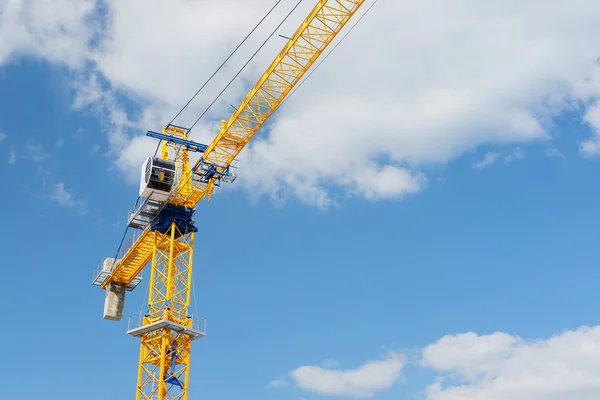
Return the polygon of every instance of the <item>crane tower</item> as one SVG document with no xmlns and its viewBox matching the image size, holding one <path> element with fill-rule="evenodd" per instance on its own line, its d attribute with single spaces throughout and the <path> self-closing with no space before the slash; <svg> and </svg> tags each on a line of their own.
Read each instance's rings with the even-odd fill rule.
<svg viewBox="0 0 600 400">
<path fill-rule="evenodd" d="M 118 321 L 122 318 L 126 292 L 135 289 L 141 281 L 141 273 L 146 266 L 150 267 L 148 301 L 138 320 L 130 320 L 127 333 L 140 339 L 136 400 L 188 399 L 191 342 L 206 335 L 206 321 L 193 314 L 190 309 L 192 278 L 192 264 L 195 234 L 202 228 L 192 219 L 197 205 L 202 199 L 209 200 L 215 188 L 222 183 L 232 183 L 236 178 L 236 158 L 243 149 L 364 2 L 364 0 L 319 0 L 316 5 L 263 74 L 228 120 L 222 120 L 220 130 L 210 144 L 206 145 L 189 140 L 189 129 L 169 124 L 159 132 L 148 131 L 147 135 L 160 141 L 161 153 L 159 157 L 148 157 L 141 167 L 140 176 L 139 201 L 136 209 L 129 214 L 128 227 L 135 230 L 132 243 L 115 258 L 107 258 L 95 273 L 93 283 L 105 290 L 104 319 Z M 199 152 L 199 160 L 191 165 L 189 152 Z"/>
</svg>

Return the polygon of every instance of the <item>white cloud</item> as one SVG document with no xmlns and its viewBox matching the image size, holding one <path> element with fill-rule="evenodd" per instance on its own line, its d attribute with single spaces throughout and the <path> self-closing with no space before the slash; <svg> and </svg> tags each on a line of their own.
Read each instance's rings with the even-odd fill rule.
<svg viewBox="0 0 600 400">
<path fill-rule="evenodd" d="M 270 134 L 257 137 L 241 158 L 239 186 L 277 199 L 291 196 L 321 207 L 335 205 L 337 193 L 349 193 L 373 200 L 400 198 L 426 188 L 427 177 L 419 171 L 430 163 L 443 164 L 485 145 L 525 145 L 533 141 L 550 139 L 546 130 L 552 117 L 575 104 L 593 104 L 600 96 L 600 71 L 596 38 L 600 33 L 600 10 L 594 0 L 545 2 L 541 0 L 500 2 L 485 0 L 479 2 L 428 0 L 416 2 L 381 1 L 316 72 L 273 117 Z M 269 0 L 207 0 L 202 2 L 170 1 L 168 7 L 158 0 L 106 1 L 109 18 L 105 34 L 96 49 L 89 46 L 95 24 L 84 23 L 91 10 L 91 1 L 60 0 L 62 5 L 49 14 L 45 1 L 11 2 L 0 22 L 0 37 L 7 38 L 0 47 L 0 62 L 25 51 L 76 68 L 87 60 L 94 72 L 79 68 L 77 105 L 101 112 L 117 167 L 134 179 L 142 159 L 156 147 L 154 142 L 138 137 L 147 129 L 159 130 L 198 88 L 273 3 Z M 284 44 L 284 39 L 274 37 L 192 134 L 195 140 L 208 141 L 218 132 L 213 120 L 227 118 L 242 96 Z M 201 112 L 295 2 L 285 2 L 197 99 L 177 123 L 187 125 Z M 289 36 L 315 2 L 306 2 L 278 32 Z M 583 154 L 600 154 L 599 134 L 580 144 Z M 141 112 L 126 114 L 119 98 L 126 94 L 138 104 Z M 598 105 L 586 109 L 586 122 L 598 129 Z M 178 29 L 159 30 L 155 27 L 170 19 L 178 19 Z M 367 0 L 359 15 L 374 1 Z M 144 9 L 144 18 L 139 18 L 139 9 Z"/>
<path fill-rule="evenodd" d="M 55 143 L 55 147 L 59 148 L 63 146 L 65 142 L 65 140 L 61 138 L 59 138 Z"/>
<path fill-rule="evenodd" d="M 2 132 L 0 132 L 0 142 L 4 141 L 6 139 L 7 135 Z"/>
<path fill-rule="evenodd" d="M 491 370 L 496 370 L 499 364 L 519 340 L 505 333 L 496 333 L 485 336 L 479 336 L 472 332 L 464 334 L 444 337 L 434 344 L 423 349 L 422 364 L 442 372 L 455 372 L 461 379 L 473 379 Z"/>
<path fill-rule="evenodd" d="M 19 55 L 27 55 L 41 58 L 53 62 L 63 63 L 73 68 L 81 67 L 89 53 L 88 42 L 93 36 L 93 25 L 86 20 L 94 9 L 95 0 L 55 0 L 51 1 L 39 0 L 24 1 L 16 0 L 9 0 L 4 2 L 0 18 L 0 65 Z"/>
<path fill-rule="evenodd" d="M 65 187 L 64 182 L 59 182 L 54 185 L 53 192 L 51 196 L 52 200 L 64 206 L 75 210 L 80 213 L 85 213 L 86 208 L 85 204 L 82 200 L 75 197 L 72 192 L 68 191 Z"/>
<path fill-rule="evenodd" d="M 14 148 L 11 148 L 11 150 L 9 156 L 8 162 L 10 165 L 14 165 L 16 162 L 16 152 Z"/>
<path fill-rule="evenodd" d="M 502 156 L 499 152 L 487 152 L 482 159 L 473 165 L 473 168 L 479 169 L 483 169 L 488 167 L 494 164 L 501 158 L 505 164 L 507 164 L 519 160 L 524 159 L 525 155 L 524 151 L 520 148 L 515 148 Z"/>
<path fill-rule="evenodd" d="M 546 156 L 551 157 L 566 158 L 565 154 L 558 149 L 553 147 L 549 147 L 545 152 Z"/>
<path fill-rule="evenodd" d="M 482 160 L 476 163 L 473 167 L 477 169 L 482 169 L 492 165 L 495 163 L 499 155 L 497 153 L 493 152 L 487 152 Z"/>
<path fill-rule="evenodd" d="M 289 385 L 289 382 L 284 379 L 277 379 L 268 383 L 267 387 L 269 388 L 273 388 L 286 387 Z"/>
<path fill-rule="evenodd" d="M 371 397 L 378 392 L 388 389 L 401 377 L 402 370 L 406 363 L 405 357 L 397 353 L 391 353 L 384 359 L 367 362 L 355 369 L 345 370 L 329 369 L 318 366 L 302 366 L 290 372 L 290 377 L 294 379 L 299 387 L 305 390 L 315 392 L 324 395 L 332 395 L 354 397 Z"/>
<path fill-rule="evenodd" d="M 585 122 L 594 130 L 595 134 L 593 137 L 580 143 L 580 149 L 583 154 L 590 156 L 596 155 L 600 154 L 600 103 L 596 103 L 596 104 L 589 108 L 588 109 L 584 117 Z"/>
<path fill-rule="evenodd" d="M 503 160 L 505 164 L 510 163 L 514 161 L 521 160 L 525 158 L 525 154 L 523 150 L 521 148 L 518 148 L 514 149 L 503 157 Z"/>
<path fill-rule="evenodd" d="M 50 155 L 44 147 L 40 142 L 34 140 L 28 139 L 25 143 L 25 148 L 28 154 L 29 158 L 36 162 L 40 162 L 50 157 Z"/>
<path fill-rule="evenodd" d="M 441 374 L 440 380 L 428 386 L 425 393 L 427 400 L 500 400 L 508 399 L 517 400 L 596 400 L 600 391 L 600 327 L 589 328 L 583 327 L 575 331 L 568 331 L 545 340 L 529 341 L 504 333 L 496 333 L 482 336 L 472 333 L 446 336 L 423 350 L 421 364 Z"/>
</svg>

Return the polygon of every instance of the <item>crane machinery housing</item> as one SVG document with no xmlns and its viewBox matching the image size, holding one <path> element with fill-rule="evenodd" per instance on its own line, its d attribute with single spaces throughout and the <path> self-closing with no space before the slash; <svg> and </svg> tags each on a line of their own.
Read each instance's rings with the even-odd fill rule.
<svg viewBox="0 0 600 400">
<path fill-rule="evenodd" d="M 316 5 L 263 74 L 228 120 L 221 120 L 220 130 L 208 146 L 189 140 L 190 129 L 170 124 L 165 125 L 160 132 L 147 131 L 147 135 L 160 141 L 161 155 L 148 157 L 141 167 L 139 194 L 141 201 L 128 217 L 128 227 L 135 229 L 131 245 L 114 258 L 106 258 L 94 275 L 93 284 L 105 290 L 104 319 L 116 321 L 122 320 L 126 292 L 135 289 L 141 281 L 141 273 L 146 266 L 150 265 L 148 301 L 138 320 L 130 321 L 127 333 L 140 339 L 136 399 L 188 399 L 191 342 L 206 335 L 206 319 L 200 319 L 190 311 L 194 236 L 198 229 L 193 218 L 197 204 L 204 199 L 209 200 L 215 188 L 223 182 L 230 183 L 236 179 L 236 158 L 256 133 L 272 114 L 364 2 L 364 0 L 318 0 Z M 199 153 L 200 157 L 192 166 L 189 152 Z"/>
</svg>

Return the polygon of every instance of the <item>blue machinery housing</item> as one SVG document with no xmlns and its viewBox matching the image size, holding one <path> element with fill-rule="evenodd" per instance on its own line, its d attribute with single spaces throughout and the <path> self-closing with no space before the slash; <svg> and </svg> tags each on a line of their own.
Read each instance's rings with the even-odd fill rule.
<svg viewBox="0 0 600 400">
<path fill-rule="evenodd" d="M 201 155 L 199 167 L 195 166 L 192 169 L 192 179 L 197 182 L 208 183 L 210 179 L 215 179 L 215 186 L 219 188 L 222 177 L 226 179 L 231 176 L 230 170 L 229 166 L 225 167 L 220 165 L 206 162 Z M 146 135 L 157 139 L 180 145 L 186 147 L 188 151 L 203 153 L 209 146 L 189 140 L 187 140 L 156 132 L 148 131 Z M 171 125 L 177 128 L 187 130 L 187 128 Z"/>
<path fill-rule="evenodd" d="M 195 210 L 180 206 L 176 206 L 171 204 L 167 204 L 158 215 L 150 228 L 165 234 L 174 221 L 181 234 L 193 232 L 197 232 L 198 230 L 194 223 L 195 222 L 192 218 Z M 179 235 L 177 232 L 176 234 L 177 238 Z"/>
<path fill-rule="evenodd" d="M 187 140 L 156 132 L 148 131 L 146 135 L 160 140 L 164 140 L 168 142 L 184 146 L 190 151 L 198 152 L 202 153 L 209 147 L 206 145 Z M 182 129 L 187 130 L 187 129 L 173 125 L 174 127 Z"/>
</svg>

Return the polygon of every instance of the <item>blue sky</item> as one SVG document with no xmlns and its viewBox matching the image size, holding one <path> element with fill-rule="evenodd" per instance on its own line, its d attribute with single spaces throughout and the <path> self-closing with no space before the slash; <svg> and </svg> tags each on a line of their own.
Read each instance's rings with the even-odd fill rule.
<svg viewBox="0 0 600 400">
<path fill-rule="evenodd" d="M 267 202 L 250 203 L 245 193 L 222 193 L 198 207 L 197 219 L 214 228 L 215 236 L 227 238 L 210 244 L 211 252 L 197 246 L 195 270 L 199 311 L 208 318 L 209 337 L 194 344 L 192 395 L 217 398 L 319 398 L 292 387 L 265 390 L 266 384 L 300 365 L 313 365 L 332 358 L 349 369 L 392 350 L 408 350 L 428 345 L 444 335 L 472 331 L 483 334 L 501 331 L 533 339 L 596 322 L 591 305 L 600 300 L 596 290 L 598 252 L 593 233 L 600 220 L 596 201 L 598 189 L 589 183 L 600 170 L 596 161 L 581 158 L 573 146 L 564 145 L 565 159 L 545 156 L 543 147 L 532 148 L 530 157 L 511 165 L 472 170 L 471 163 L 482 156 L 477 153 L 447 167 L 430 189 L 410 199 L 372 204 L 363 200 L 348 200 L 341 208 L 323 212 L 293 202 L 278 208 Z M 4 69 L 0 92 L 6 93 L 21 89 L 17 97 L 3 96 L 1 128 L 7 137 L 0 143 L 7 186 L 13 194 L 6 198 L 5 224 L 12 231 L 5 239 L 7 273 L 5 298 L 17 300 L 5 319 L 20 327 L 17 337 L 3 332 L 5 342 L 17 341 L 25 346 L 8 346 L 2 376 L 9 377 L 8 397 L 74 399 L 85 393 L 88 398 L 129 398 L 135 381 L 138 343 L 125 335 L 126 321 L 111 323 L 101 319 L 103 292 L 90 285 L 91 271 L 104 257 L 114 254 L 135 190 L 108 171 L 109 161 L 90 150 L 94 144 L 104 145 L 95 121 L 70 109 L 62 71 L 27 60 Z M 399 383 L 377 398 L 407 398 L 431 378 L 432 374 L 410 366 L 406 372 L 406 383 Z M 85 205 L 85 214 L 52 200 L 56 183 L 61 182 Z M 127 314 L 137 312 L 142 306 L 142 288 L 127 299 Z M 41 145 L 45 159 L 37 161 L 27 142 Z M 584 136 L 585 127 L 573 128 L 563 121 L 567 135 Z M 7 163 L 11 148 L 17 153 L 14 166 Z"/>
<path fill-rule="evenodd" d="M 502 106 L 509 110 L 522 107 L 538 118 L 547 138 L 539 138 L 536 129 L 514 120 L 485 122 L 469 119 L 449 104 L 471 136 L 462 139 L 456 130 L 432 131 L 428 139 L 402 139 L 399 143 L 414 150 L 400 155 L 393 174 L 382 176 L 374 169 L 370 180 L 332 159 L 318 161 L 341 171 L 340 175 L 315 170 L 322 180 L 308 174 L 315 166 L 302 157 L 289 161 L 305 168 L 305 176 L 282 163 L 262 164 L 261 154 L 294 154 L 284 144 L 286 121 L 298 121 L 291 112 L 282 115 L 261 138 L 260 146 L 249 149 L 256 158 L 240 169 L 241 180 L 198 206 L 196 220 L 222 240 L 196 245 L 194 270 L 198 312 L 208 318 L 208 336 L 193 345 L 190 398 L 298 400 L 346 397 L 386 399 L 464 400 L 505 398 L 506 389 L 499 381 L 513 382 L 515 399 L 541 399 L 549 393 L 526 380 L 534 376 L 571 387 L 555 400 L 589 399 L 598 388 L 600 341 L 594 304 L 599 302 L 596 233 L 600 220 L 596 180 L 600 166 L 594 154 L 580 145 L 595 136 L 595 94 L 580 95 L 581 89 L 572 89 L 558 111 L 540 112 L 563 81 L 551 85 L 533 100 L 516 89 Z M 15 50 L 10 59 L 0 59 L 0 167 L 5 180 L 4 295 L 8 304 L 0 339 L 7 344 L 0 369 L 6 398 L 30 399 L 129 399 L 134 395 L 137 370 L 138 340 L 126 336 L 127 320 L 116 323 L 102 320 L 104 292 L 91 285 L 92 271 L 106 257 L 113 257 L 137 193 L 134 147 L 145 157 L 147 141 L 137 149 L 134 136 L 161 127 L 141 124 L 164 117 L 143 113 L 160 103 L 137 92 L 134 82 L 88 66 L 74 67 L 64 60 L 51 62 L 38 48 L 24 55 Z M 104 75 L 100 113 L 92 101 L 79 108 L 73 105 L 94 74 Z M 127 297 L 126 315 L 138 312 L 145 301 L 145 284 Z M 367 147 L 382 137 L 348 133 Z M 309 84 L 292 104 L 310 101 Z M 114 111 L 124 112 L 131 126 L 118 121 Z M 227 103 L 212 118 L 228 118 Z M 307 142 L 317 122 L 306 121 Z M 323 142 L 335 143 L 335 130 L 322 137 Z M 332 116 L 324 116 L 318 123 L 331 128 Z M 397 125 L 397 136 L 410 135 L 404 125 Z M 561 366 L 560 372 L 545 369 L 549 362 Z M 306 104 L 300 116 L 314 115 Z M 345 157 L 361 160 L 359 153 L 346 153 Z M 182 93 L 192 94 L 196 79 Z M 449 156 L 435 146 L 453 149 Z M 270 199 L 288 193 L 283 202 Z M 257 177 L 266 164 L 273 168 Z M 435 381 L 445 377 L 437 392 Z M 176 99 L 164 106 L 172 110 Z"/>
</svg>

